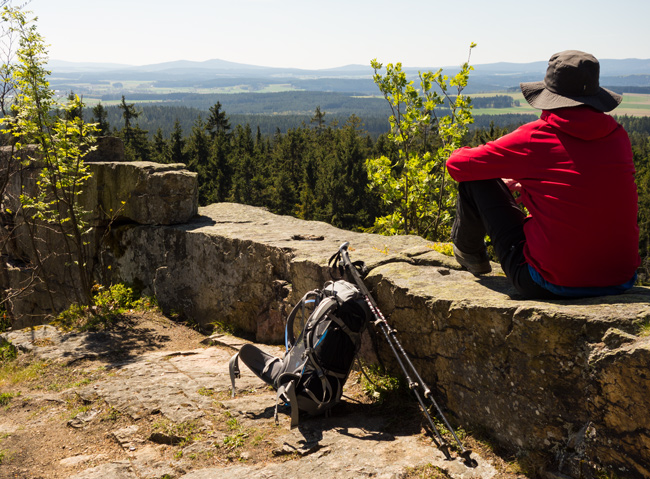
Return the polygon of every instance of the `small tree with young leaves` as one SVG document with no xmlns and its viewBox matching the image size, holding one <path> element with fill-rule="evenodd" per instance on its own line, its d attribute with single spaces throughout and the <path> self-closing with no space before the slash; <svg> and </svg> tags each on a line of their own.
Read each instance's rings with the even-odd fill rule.
<svg viewBox="0 0 650 479">
<path fill-rule="evenodd" d="M 3 117 L 9 114 L 9 107 L 14 94 L 13 90 L 14 86 L 13 78 L 14 62 L 16 46 L 16 37 L 10 28 L 6 28 L 5 21 L 0 31 L 0 59 L 3 63 L 0 67 L 0 113 Z M 10 6 L 10 0 L 0 0 L 0 8 L 4 8 Z"/>
<path fill-rule="evenodd" d="M 83 209 L 80 199 L 83 188 L 90 176 L 89 170 L 83 159 L 86 154 L 94 149 L 95 125 L 85 123 L 79 113 L 83 108 L 83 104 L 78 96 L 71 94 L 66 104 L 59 105 L 47 79 L 49 73 L 45 68 L 47 61 L 46 46 L 34 23 L 20 8 L 5 6 L 2 13 L 3 22 L 17 38 L 19 45 L 11 77 L 14 96 L 10 114 L 0 120 L 5 132 L 10 134 L 22 168 L 35 168 L 39 171 L 34 190 L 24 187 L 19 201 L 20 215 L 29 232 L 36 268 L 41 278 L 46 283 L 62 273 L 50 271 L 44 266 L 45 254 L 43 248 L 37 245 L 54 236 L 61 238 L 61 249 L 49 253 L 49 260 L 54 255 L 64 254 L 67 279 L 73 282 L 73 292 L 77 303 L 88 304 L 91 300 L 92 281 L 90 272 L 89 243 L 92 231 L 88 218 L 88 212 Z M 24 154 L 20 152 L 30 151 L 27 145 L 35 145 L 35 154 Z"/>
<path fill-rule="evenodd" d="M 472 121 L 470 98 L 461 93 L 467 84 L 471 67 L 468 59 L 457 74 L 450 78 L 442 73 L 442 68 L 435 72 L 419 72 L 419 88 L 413 80 L 409 80 L 400 63 L 387 65 L 385 73 L 381 73 L 384 65 L 373 59 L 371 65 L 374 70 L 374 80 L 391 108 L 389 139 L 397 145 L 399 153 L 396 162 L 387 157 L 371 158 L 366 161 L 370 187 L 379 194 L 387 214 L 377 217 L 371 231 L 386 234 L 416 234 L 432 240 L 438 240 L 447 237 L 453 217 L 456 189 L 445 168 L 445 162 L 453 150 L 459 146 L 468 126 Z M 439 108 L 445 106 L 447 111 L 441 116 Z"/>
</svg>

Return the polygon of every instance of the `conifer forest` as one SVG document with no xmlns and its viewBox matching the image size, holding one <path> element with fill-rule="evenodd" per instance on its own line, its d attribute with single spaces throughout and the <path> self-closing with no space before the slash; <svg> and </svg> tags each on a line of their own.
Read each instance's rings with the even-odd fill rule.
<svg viewBox="0 0 650 479">
<path fill-rule="evenodd" d="M 84 112 L 85 120 L 99 123 L 98 134 L 120 136 L 125 144 L 127 159 L 171 163 L 185 163 L 190 170 L 198 173 L 200 205 L 226 201 L 264 207 L 275 213 L 326 222 L 341 228 L 362 231 L 372 231 L 375 218 L 388 214 L 390 209 L 369 186 L 366 159 L 384 156 L 398 160 L 397 146 L 389 140 L 389 121 L 384 117 L 383 133 L 368 131 L 364 120 L 352 113 L 347 119 L 329 118 L 326 112 L 317 107 L 312 117 L 295 117 L 296 126 L 287 126 L 288 118 L 276 117 L 280 122 L 272 133 L 252 117 L 238 115 L 232 119 L 218 101 L 206 111 L 169 107 L 138 106 L 123 99 L 119 107 L 104 108 L 101 104 Z M 628 132 L 634 153 L 639 199 L 640 252 L 644 262 L 639 277 L 645 282 L 650 272 L 650 117 L 618 116 L 617 120 Z M 474 146 L 499 137 L 535 117 L 529 115 L 482 116 L 463 137 L 462 144 Z M 150 116 L 165 109 L 170 133 L 164 134 L 162 126 L 151 132 L 141 127 L 139 120 L 144 111 Z M 431 152 L 440 146 L 433 135 L 418 147 Z M 181 117 L 187 125 L 190 112 L 194 114 L 190 129 L 182 128 Z M 433 240 L 445 241 L 444 232 Z M 169 117 L 170 113 L 181 113 L 174 120 Z"/>
</svg>

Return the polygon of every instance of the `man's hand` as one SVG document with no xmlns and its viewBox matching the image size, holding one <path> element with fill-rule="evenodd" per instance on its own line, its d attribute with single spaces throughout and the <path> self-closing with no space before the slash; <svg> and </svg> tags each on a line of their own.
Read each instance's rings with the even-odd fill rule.
<svg viewBox="0 0 650 479">
<path fill-rule="evenodd" d="M 520 204 L 522 201 L 521 192 L 522 186 L 517 180 L 504 178 L 502 180 L 512 193 L 514 194 L 517 204 Z"/>
</svg>

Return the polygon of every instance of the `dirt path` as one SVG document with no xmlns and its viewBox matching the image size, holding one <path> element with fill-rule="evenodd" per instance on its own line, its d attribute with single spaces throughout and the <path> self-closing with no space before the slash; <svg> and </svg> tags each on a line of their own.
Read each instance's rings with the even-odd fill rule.
<svg viewBox="0 0 650 479">
<path fill-rule="evenodd" d="M 115 479 L 264 477 L 269 478 L 326 477 L 355 478 L 359 477 L 522 478 L 508 463 L 469 436 L 466 441 L 476 452 L 478 467 L 468 468 L 459 460 L 447 462 L 423 432 L 415 401 L 409 400 L 399 406 L 370 404 L 359 385 L 357 372 L 348 381 L 346 399 L 329 417 L 307 419 L 295 430 L 289 430 L 287 412 L 281 409 L 279 425 L 273 420 L 275 393 L 244 368 L 235 400 L 230 397 L 227 363 L 242 340 L 229 336 L 210 342 L 204 336 L 155 312 L 132 314 L 112 330 L 94 333 L 64 334 L 50 327 L 8 334 L 12 343 L 24 351 L 14 361 L 3 361 L 0 383 L 0 478 L 92 479 L 110 477 Z M 262 346 L 279 357 L 283 352 L 276 346 Z"/>
</svg>

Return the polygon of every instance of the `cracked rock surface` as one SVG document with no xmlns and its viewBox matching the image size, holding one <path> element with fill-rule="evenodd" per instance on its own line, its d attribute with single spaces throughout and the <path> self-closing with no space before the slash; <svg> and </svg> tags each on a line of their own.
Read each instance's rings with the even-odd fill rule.
<svg viewBox="0 0 650 479">
<path fill-rule="evenodd" d="M 11 466 L 12 460 L 0 465 L 0 477 L 31 477 L 80 479 L 111 478 L 123 479 L 166 478 L 180 479 L 257 477 L 272 478 L 399 478 L 410 468 L 428 465 L 437 467 L 451 478 L 498 478 L 495 466 L 475 453 L 476 467 L 468 467 L 460 459 L 448 460 L 421 431 L 417 419 L 413 422 L 412 406 L 404 408 L 404 418 L 410 417 L 408 424 L 399 425 L 400 411 L 389 414 L 348 398 L 327 417 L 302 418 L 299 428 L 289 429 L 288 409 L 281 406 L 278 427 L 273 419 L 275 393 L 244 366 L 237 384 L 237 396 L 231 398 L 228 360 L 244 341 L 236 337 L 215 335 L 186 350 L 148 350 L 125 357 L 112 357 L 108 351 L 117 347 L 117 333 L 97 351 L 96 334 L 107 337 L 104 333 L 63 333 L 52 326 L 4 333 L 4 338 L 35 358 L 68 365 L 81 365 L 85 360 L 104 361 L 101 375 L 88 384 L 79 384 L 47 397 L 49 414 L 41 407 L 38 420 L 30 419 L 14 425 L 19 407 L 27 408 L 30 401 L 46 401 L 37 391 L 21 397 L 22 407 L 13 401 L 0 419 L 0 428 L 10 437 L 0 446 L 5 447 L 21 435 L 48 434 L 48 424 L 53 438 L 47 444 L 51 450 L 63 449 L 62 458 L 45 466 L 41 475 L 32 471 L 26 476 Z M 70 436 L 65 446 L 53 446 L 55 434 L 53 424 Z M 271 354 L 281 356 L 282 350 L 275 346 L 257 345 Z M 72 399 L 86 407 L 68 411 Z M 239 438 L 242 445 L 228 449 Z M 101 437 L 90 434 L 96 427 Z M 257 442 L 265 447 L 246 447 Z M 75 441 L 82 435 L 85 441 Z"/>
</svg>

